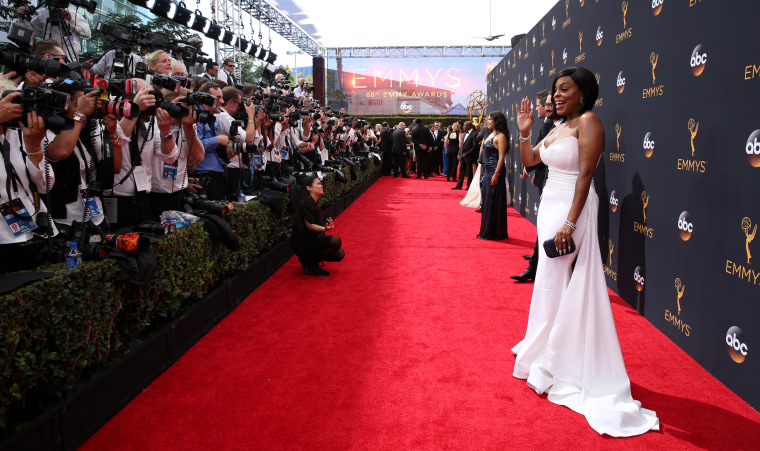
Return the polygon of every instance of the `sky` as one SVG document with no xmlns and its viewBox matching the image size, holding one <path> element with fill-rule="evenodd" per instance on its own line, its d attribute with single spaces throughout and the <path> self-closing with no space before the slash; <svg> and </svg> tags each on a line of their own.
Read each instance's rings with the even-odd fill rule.
<svg viewBox="0 0 760 451">
<path fill-rule="evenodd" d="M 305 31 L 324 47 L 389 46 L 460 45 L 510 45 L 511 36 L 529 31 L 556 4 L 558 0 L 436 0 L 432 1 L 384 0 L 381 8 L 372 2 L 332 2 L 309 0 L 269 0 L 269 2 L 290 17 Z M 287 55 L 288 51 L 299 51 L 297 47 L 272 31 L 272 49 L 278 56 L 277 64 L 293 67 L 297 60 L 298 67 L 310 65 L 311 58 L 307 55 Z M 211 17 L 209 2 L 201 2 L 200 8 L 206 17 Z M 500 34 L 505 36 L 491 42 L 487 41 L 482 37 Z M 268 44 L 269 32 L 263 27 L 264 42 Z M 257 36 L 259 27 L 256 22 L 253 35 Z M 209 41 L 203 49 L 214 49 Z"/>
</svg>

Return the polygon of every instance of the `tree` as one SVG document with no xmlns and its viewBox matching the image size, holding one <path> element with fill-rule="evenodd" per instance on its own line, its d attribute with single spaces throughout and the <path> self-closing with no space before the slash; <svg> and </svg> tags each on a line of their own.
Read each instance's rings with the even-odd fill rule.
<svg viewBox="0 0 760 451">
<path fill-rule="evenodd" d="M 186 40 L 192 36 L 187 27 L 161 17 L 157 17 L 141 27 L 144 31 L 149 31 L 157 33 L 176 40 Z"/>
<path fill-rule="evenodd" d="M 11 23 L 15 22 L 18 17 L 17 12 L 18 8 L 22 6 L 31 6 L 31 0 L 9 0 L 0 4 L 0 31 L 6 32 L 9 30 Z"/>
</svg>

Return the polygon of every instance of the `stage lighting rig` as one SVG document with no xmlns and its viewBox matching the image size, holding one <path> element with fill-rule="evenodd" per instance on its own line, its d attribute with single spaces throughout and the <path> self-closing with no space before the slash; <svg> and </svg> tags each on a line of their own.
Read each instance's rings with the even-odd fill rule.
<svg viewBox="0 0 760 451">
<path fill-rule="evenodd" d="M 188 9 L 184 7 L 184 3 L 180 2 L 180 4 L 176 8 L 173 20 L 178 23 L 182 24 L 182 25 L 187 27 L 192 16 L 193 16 L 193 12 Z"/>
<path fill-rule="evenodd" d="M 143 8 L 148 8 L 148 6 L 149 0 L 129 0 L 129 2 L 138 6 L 145 7 Z"/>
<path fill-rule="evenodd" d="M 252 40 L 250 48 L 247 52 L 249 56 L 256 57 L 258 50 L 258 45 L 253 42 Z"/>
<path fill-rule="evenodd" d="M 269 53 L 268 57 L 266 58 L 266 62 L 270 64 L 274 64 L 277 58 L 277 55 L 270 50 Z"/>
<path fill-rule="evenodd" d="M 221 26 L 212 21 L 210 25 L 209 26 L 208 31 L 205 33 L 207 37 L 213 40 L 219 40 L 220 36 L 221 35 L 223 30 Z"/>
<path fill-rule="evenodd" d="M 153 6 L 150 11 L 158 16 L 171 20 L 174 16 L 174 14 L 169 15 L 171 10 L 174 5 L 170 0 L 155 0 Z"/>
<path fill-rule="evenodd" d="M 235 34 L 231 31 L 227 29 L 224 29 L 224 31 L 223 35 L 220 40 L 223 43 L 227 45 L 231 45 L 235 37 Z"/>
<path fill-rule="evenodd" d="M 239 36 L 233 47 L 234 47 L 243 53 L 247 53 L 250 44 L 249 41 L 244 38 L 240 37 Z"/>
<path fill-rule="evenodd" d="M 259 54 L 255 57 L 261 60 L 265 60 L 265 57 L 267 53 L 267 51 L 266 49 L 262 47 L 260 50 Z"/>
<path fill-rule="evenodd" d="M 201 15 L 200 11 L 196 10 L 194 15 L 194 19 L 190 28 L 203 34 L 209 22 L 208 19 Z"/>
</svg>

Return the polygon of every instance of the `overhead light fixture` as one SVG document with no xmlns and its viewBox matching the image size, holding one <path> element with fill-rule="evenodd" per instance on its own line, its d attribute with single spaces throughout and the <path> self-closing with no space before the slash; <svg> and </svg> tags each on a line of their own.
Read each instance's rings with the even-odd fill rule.
<svg viewBox="0 0 760 451">
<path fill-rule="evenodd" d="M 149 7 L 147 5 L 149 1 L 150 0 L 129 0 L 130 2 L 138 6 L 140 6 L 145 8 Z"/>
<path fill-rule="evenodd" d="M 156 14 L 158 16 L 168 19 L 172 19 L 174 16 L 169 14 L 173 6 L 176 6 L 169 0 L 155 0 L 152 8 L 150 9 L 152 13 Z"/>
<path fill-rule="evenodd" d="M 257 58 L 261 60 L 265 60 L 265 58 L 267 51 L 266 49 L 262 47 L 260 50 L 259 55 L 258 53 Z"/>
<path fill-rule="evenodd" d="M 256 56 L 258 49 L 258 45 L 254 42 L 249 43 L 251 44 L 250 47 L 247 52 L 250 56 L 255 57 L 257 57 Z"/>
<path fill-rule="evenodd" d="M 244 53 L 247 53 L 250 43 L 245 38 L 239 37 L 238 38 L 233 47 Z"/>
<path fill-rule="evenodd" d="M 208 31 L 205 33 L 207 37 L 213 40 L 218 40 L 223 30 L 221 26 L 213 22 L 209 25 Z"/>
<path fill-rule="evenodd" d="M 194 19 L 191 28 L 197 32 L 204 33 L 204 32 L 209 21 L 204 17 L 200 13 L 200 11 L 196 10 L 194 15 Z"/>
<path fill-rule="evenodd" d="M 274 64 L 277 58 L 277 54 L 273 53 L 270 49 L 268 57 L 266 59 L 267 62 L 271 64 Z"/>
<path fill-rule="evenodd" d="M 173 20 L 178 23 L 184 26 L 188 26 L 188 23 L 193 15 L 193 12 L 188 9 L 181 6 L 177 6 L 176 9 Z"/>
<path fill-rule="evenodd" d="M 233 32 L 227 29 L 224 29 L 224 33 L 221 39 L 220 38 L 221 42 L 227 45 L 231 45 L 233 40 L 235 36 Z"/>
</svg>

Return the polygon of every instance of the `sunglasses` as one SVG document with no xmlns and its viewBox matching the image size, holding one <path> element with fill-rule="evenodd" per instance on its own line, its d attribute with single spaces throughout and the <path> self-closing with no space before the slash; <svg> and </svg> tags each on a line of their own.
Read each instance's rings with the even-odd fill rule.
<svg viewBox="0 0 760 451">
<path fill-rule="evenodd" d="M 62 54 L 48 54 L 51 58 L 57 61 L 62 64 L 66 64 L 66 56 Z"/>
</svg>

